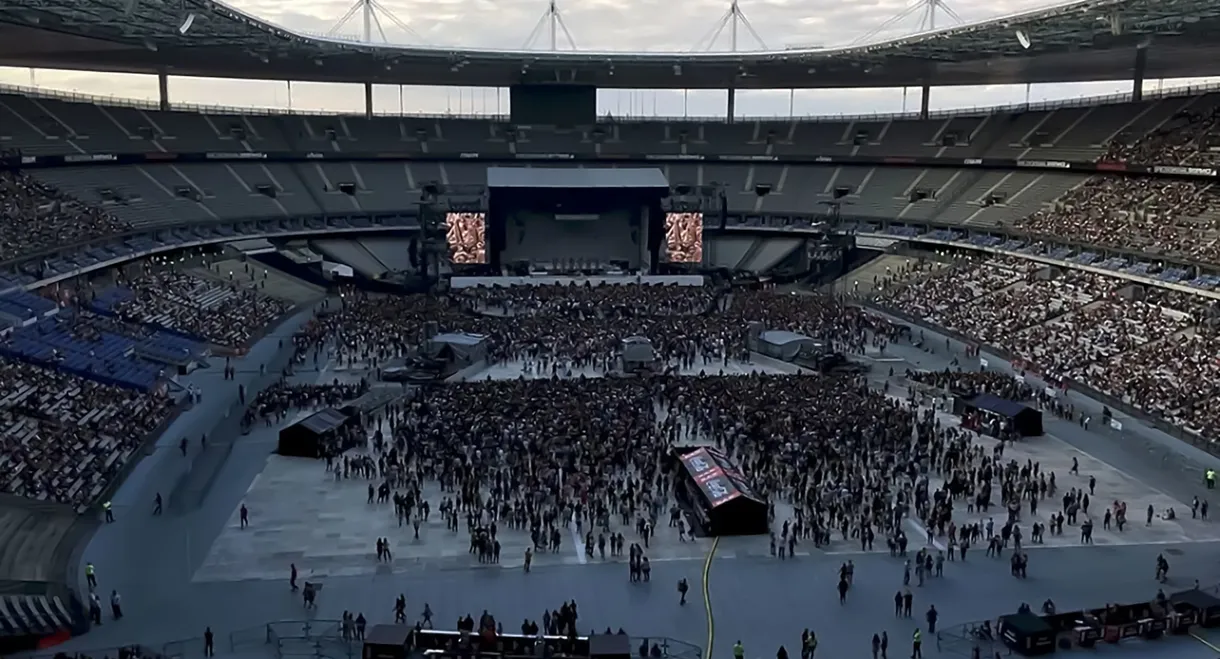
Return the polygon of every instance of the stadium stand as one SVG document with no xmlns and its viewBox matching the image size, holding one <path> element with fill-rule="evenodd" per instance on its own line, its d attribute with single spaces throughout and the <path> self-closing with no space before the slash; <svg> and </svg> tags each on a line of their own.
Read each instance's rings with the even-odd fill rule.
<svg viewBox="0 0 1220 659">
<path fill-rule="evenodd" d="M 240 285 L 232 276 L 227 284 L 171 269 L 149 269 L 141 275 L 127 280 L 120 285 L 101 292 L 92 299 L 92 308 L 99 313 L 112 314 L 126 322 L 141 324 L 193 340 L 231 349 L 243 348 L 268 324 L 287 313 L 291 306 L 288 302 L 262 294 L 255 289 Z"/>
<path fill-rule="evenodd" d="M 0 261 L 21 262 L 19 269 L 0 275 L 0 461 L 5 468 L 0 490 L 26 499 L 84 510 L 98 498 L 137 454 L 143 439 L 174 411 L 165 374 L 207 355 L 209 348 L 240 350 L 294 305 L 316 298 L 321 289 L 274 270 L 228 257 L 177 268 L 145 266 L 64 306 L 18 286 L 131 253 L 208 237 L 237 237 L 231 229 L 208 229 L 225 221 L 266 218 L 316 231 L 335 226 L 307 215 L 401 211 L 425 183 L 476 184 L 484 182 L 484 164 L 458 162 L 298 163 L 266 162 L 53 168 L 0 174 Z M 1217 164 L 1208 142 L 1215 130 L 1220 94 L 1170 96 L 1138 102 L 916 119 L 891 118 L 723 123 L 620 121 L 573 133 L 521 128 L 510 137 L 493 121 L 454 118 L 277 116 L 214 112 L 175 112 L 2 93 L 0 135 L 7 147 L 29 154 L 220 151 L 239 152 L 315 150 L 340 154 L 392 148 L 404 152 L 798 155 L 839 155 L 1093 159 L 1202 166 Z M 1063 246 L 1056 239 L 1220 262 L 1220 243 L 1212 189 L 1196 183 L 1024 171 L 690 163 L 662 165 L 671 183 L 724 183 L 731 210 L 747 215 L 739 227 L 785 230 L 809 219 L 774 219 L 767 214 L 817 214 L 837 188 L 846 188 L 857 230 L 958 242 L 1053 258 L 1205 289 L 1220 289 L 1220 276 Z M 1054 374 L 1070 377 L 1181 425 L 1207 434 L 1220 431 L 1218 344 L 1211 311 L 1188 293 L 1137 288 L 1114 276 L 1048 268 L 1014 256 L 916 264 L 891 255 L 853 274 L 879 302 L 1008 350 Z M 411 270 L 401 238 L 328 238 L 310 242 L 309 248 L 371 277 Z M 705 251 L 709 265 L 765 272 L 800 246 L 800 239 L 718 236 Z M 339 316 L 355 332 L 394 340 L 429 319 L 459 317 L 415 300 Z M 122 242 L 90 245 L 78 255 L 26 258 L 52 247 L 86 242 L 119 235 Z M 1026 233 L 1022 240 L 985 234 L 997 227 Z M 9 528 L 25 528 L 30 518 L 6 511 Z M 773 185 L 770 195 L 755 194 L 759 182 Z M 132 233 L 161 228 L 156 236 Z"/>
<path fill-rule="evenodd" d="M 960 259 L 947 267 L 915 267 L 904 271 L 896 270 L 874 299 L 882 304 L 1002 349 L 1035 366 L 1053 379 L 1068 377 L 1205 437 L 1214 437 L 1220 430 L 1220 410 L 1214 402 L 1220 397 L 1220 368 L 1214 356 L 1220 351 L 1220 337 L 1214 328 L 1215 310 L 1206 300 L 1180 292 L 1137 287 L 1125 280 L 1077 271 L 1057 271 L 1013 257 Z"/>
<path fill-rule="evenodd" d="M 6 143 L 29 153 L 243 151 L 284 151 L 371 152 L 392 146 L 398 152 L 669 154 L 916 156 L 1079 159 L 1126 158 L 1177 164 L 1183 149 L 1205 137 L 1220 94 L 1163 97 L 1149 101 L 926 119 L 873 119 L 809 121 L 747 121 L 733 125 L 713 123 L 614 122 L 591 130 L 560 134 L 544 128 L 519 129 L 509 138 L 493 121 L 455 118 L 239 115 L 214 112 L 164 112 L 150 108 L 109 106 L 16 95 L 0 95 L 0 108 L 23 121 L 6 122 Z M 463 162 L 349 163 L 329 162 L 294 164 L 265 162 L 124 167 L 68 167 L 37 171 L 37 179 L 118 217 L 116 229 L 255 217 L 278 218 L 325 213 L 402 211 L 404 193 L 433 181 L 456 185 L 484 183 L 483 165 Z M 789 166 L 774 164 L 665 164 L 663 166 L 672 183 L 725 183 L 731 208 L 747 213 L 816 212 L 836 187 L 848 188 L 853 215 L 908 222 L 934 222 L 982 228 L 1016 224 L 1019 228 L 1076 237 L 1087 231 L 1059 218 L 1082 203 L 1072 194 L 1045 212 L 1043 206 L 1082 185 L 1084 177 L 1071 174 L 906 168 Z M 1127 192 L 1123 216 L 1144 218 L 1172 213 L 1194 220 L 1196 186 L 1183 183 L 1150 212 L 1141 212 L 1148 199 Z M 772 193 L 761 197 L 753 192 L 757 183 L 771 183 Z M 1171 134 L 1174 147 L 1162 146 Z M 340 191 L 350 184 L 355 194 Z"/>
</svg>

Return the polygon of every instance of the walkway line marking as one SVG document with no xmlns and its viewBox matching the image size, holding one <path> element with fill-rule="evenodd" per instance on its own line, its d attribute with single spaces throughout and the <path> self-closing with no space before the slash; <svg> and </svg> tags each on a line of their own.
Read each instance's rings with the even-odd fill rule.
<svg viewBox="0 0 1220 659">
<path fill-rule="evenodd" d="M 582 535 L 578 530 L 574 514 L 568 525 L 568 528 L 573 539 L 573 546 L 576 558 L 581 565 L 587 564 L 587 560 L 585 543 Z"/>
<path fill-rule="evenodd" d="M 706 647 L 703 659 L 712 659 L 715 635 L 714 630 L 714 616 L 710 596 L 709 574 L 712 563 L 719 541 L 719 537 L 715 537 L 704 561 L 702 576 L 702 587 L 707 627 Z"/>
<path fill-rule="evenodd" d="M 1215 652 L 1220 653 L 1220 647 L 1206 640 L 1194 632 L 1189 632 L 1188 635 L 1192 638 L 1204 645 L 1210 649 Z"/>
</svg>

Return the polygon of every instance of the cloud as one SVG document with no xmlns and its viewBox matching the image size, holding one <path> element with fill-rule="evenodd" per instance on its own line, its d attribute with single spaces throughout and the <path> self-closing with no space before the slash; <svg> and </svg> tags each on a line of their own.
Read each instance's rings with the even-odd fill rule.
<svg viewBox="0 0 1220 659">
<path fill-rule="evenodd" d="M 690 51 L 698 44 L 722 51 L 731 49 L 731 24 L 716 32 L 729 7 L 729 0 L 556 0 L 561 18 L 577 49 L 605 51 Z M 921 29 L 920 11 L 880 31 L 876 30 L 917 0 L 742 0 L 739 5 L 744 18 L 736 27 L 739 50 L 806 45 L 832 46 L 850 43 L 872 33 L 873 38 L 898 37 Z M 421 37 L 428 45 L 520 49 L 544 17 L 550 0 L 376 0 L 387 12 L 379 22 L 388 42 L 418 45 Z M 283 83 L 171 78 L 171 97 L 178 103 L 272 107 L 338 112 L 363 112 L 364 102 L 359 86 L 306 83 Z M 738 114 L 751 116 L 842 115 L 912 111 L 919 108 L 919 90 L 862 90 L 742 91 L 737 97 Z M 501 90 L 378 87 L 373 95 L 378 112 L 484 114 L 508 111 L 507 94 Z M 602 91 L 599 111 L 616 115 L 723 116 L 726 94 L 722 91 Z M 232 5 L 267 20 L 307 33 L 326 34 L 351 7 L 354 0 L 228 0 Z M 35 80 L 39 86 L 99 95 L 155 100 L 157 93 L 156 81 L 148 77 L 39 70 Z M 930 105 L 936 109 L 1025 102 L 1027 90 L 1023 87 L 934 89 Z M 948 0 L 947 4 L 962 20 L 975 21 L 1048 6 L 1045 0 Z M 1127 84 L 1101 83 L 1090 85 L 1042 85 L 1028 91 L 1030 102 L 1129 91 Z M 0 68 L 0 83 L 30 85 L 29 71 Z M 361 37 L 364 19 L 358 11 L 339 32 L 347 37 Z M 543 49 L 550 48 L 550 24 L 543 22 L 529 46 Z M 556 38 L 559 49 L 570 47 L 562 28 Z M 944 13 L 936 19 L 940 27 L 954 22 Z M 374 27 L 374 39 L 381 40 L 380 30 Z"/>
</svg>

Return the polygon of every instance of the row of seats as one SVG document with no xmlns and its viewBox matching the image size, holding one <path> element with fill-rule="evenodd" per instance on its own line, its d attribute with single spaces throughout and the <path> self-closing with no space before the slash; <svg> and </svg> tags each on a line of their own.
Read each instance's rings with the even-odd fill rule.
<svg viewBox="0 0 1220 659">
<path fill-rule="evenodd" d="M 138 451 L 146 436 L 164 422 L 172 408 L 171 399 L 160 393 L 150 393 L 108 385 L 58 370 L 0 357 L 0 491 L 37 500 L 69 504 L 81 510 L 94 502 Z"/>
<path fill-rule="evenodd" d="M 288 311 L 291 305 L 285 301 L 262 294 L 254 288 L 232 283 L 223 283 L 170 269 L 149 269 L 140 275 L 127 279 L 118 286 L 99 293 L 92 301 L 93 307 L 100 312 L 115 315 L 126 322 L 142 324 L 222 347 L 234 349 L 245 347 L 261 330 Z"/>
<path fill-rule="evenodd" d="M 1149 253 L 1146 260 L 1122 256 L 1103 258 L 1101 254 L 1088 248 L 1063 246 L 1038 240 L 1005 238 L 983 234 L 967 234 L 959 230 L 943 229 L 924 231 L 916 227 L 904 226 L 883 227 L 866 223 L 853 223 L 844 228 L 863 233 L 879 233 L 901 239 L 926 239 L 960 243 L 977 247 L 989 248 L 1031 256 L 1058 260 L 1110 271 L 1203 290 L 1220 291 L 1220 276 L 1164 262 L 1156 262 L 1156 253 Z"/>
<path fill-rule="evenodd" d="M 245 115 L 168 111 L 136 107 L 96 105 L 47 97 L 0 94 L 0 138 L 11 148 L 38 154 L 74 154 L 87 152 L 326 151 L 339 153 L 361 151 L 517 153 L 693 154 L 702 153 L 796 155 L 891 155 L 965 157 L 1053 157 L 1088 159 L 1101 154 L 1104 145 L 1122 134 L 1143 135 L 1179 113 L 1214 101 L 1210 95 L 1171 96 L 1139 102 L 916 119 L 743 120 L 733 124 L 713 121 L 613 120 L 577 129 L 513 126 L 489 119 L 284 115 Z"/>
<path fill-rule="evenodd" d="M 204 341 L 231 347 L 244 347 L 264 326 L 288 310 L 288 304 L 259 292 L 261 280 L 245 279 L 228 283 L 145 264 L 144 271 L 128 277 L 116 273 L 118 284 L 96 293 L 89 284 L 61 285 L 54 292 L 64 307 L 28 292 L 12 295 L 13 302 L 41 308 L 49 305 L 55 311 L 12 328 L 0 341 L 0 491 L 37 500 L 69 504 L 80 510 L 94 503 L 135 456 L 148 435 L 165 421 L 174 407 L 166 381 L 169 366 L 186 364 L 207 354 Z"/>
<path fill-rule="evenodd" d="M 879 302 L 997 347 L 1033 364 L 1052 377 L 1069 377 L 1208 437 L 1220 432 L 1220 361 L 1220 332 L 1216 332 L 1214 309 L 1201 297 L 1169 290 L 1135 286 L 1126 280 L 1078 271 L 1060 271 L 1011 257 L 962 258 L 946 268 L 924 263 L 892 272 L 876 293 Z"/>
<path fill-rule="evenodd" d="M 1107 244 L 1131 237 L 1152 249 L 1220 262 L 1212 191 L 1206 185 L 1035 172 L 706 164 L 664 164 L 665 175 L 674 183 L 725 183 L 731 210 L 749 213 L 818 212 L 844 188 L 844 214 L 913 223 L 935 221 L 983 229 L 1009 224 L 1036 234 Z M 403 210 L 407 192 L 433 180 L 447 184 L 485 183 L 485 167 L 476 163 L 256 163 L 129 167 L 87 167 L 40 170 L 36 175 L 4 174 L 0 181 L 0 260 L 55 246 L 162 224 L 244 218 Z M 1207 165 L 1216 157 L 1210 149 L 1220 93 L 1123 104 L 917 121 L 703 124 L 627 123 L 553 135 L 572 152 L 591 139 L 610 152 L 615 144 L 632 144 L 630 151 L 672 147 L 681 153 L 733 153 L 737 144 L 773 155 L 808 154 L 824 143 L 855 155 L 893 155 L 1046 157 L 1044 145 L 1063 145 L 1086 133 L 1091 150 L 1077 157 Z M 507 133 L 490 123 L 471 120 L 384 118 L 337 118 L 340 128 L 312 126 L 323 118 L 298 116 L 225 117 L 100 106 L 12 95 L 0 97 L 0 111 L 20 120 L 0 124 L 12 133 L 5 142 L 19 149 L 68 148 L 75 153 L 107 150 L 104 135 L 118 133 L 126 150 L 189 150 L 190 145 L 239 151 L 270 148 L 253 144 L 275 134 L 329 137 L 335 152 L 357 151 L 362 135 L 381 136 L 381 128 L 419 121 L 430 127 L 398 131 L 412 141 L 451 140 L 458 151 L 483 150 L 476 142 L 506 144 L 515 138 L 518 152 L 529 152 L 530 129 Z M 754 194 L 759 183 L 771 185 L 770 195 Z M 92 258 L 113 257 L 98 245 Z M 539 138 L 551 151 L 563 145 Z M 139 145 L 143 135 L 156 144 Z"/>
</svg>

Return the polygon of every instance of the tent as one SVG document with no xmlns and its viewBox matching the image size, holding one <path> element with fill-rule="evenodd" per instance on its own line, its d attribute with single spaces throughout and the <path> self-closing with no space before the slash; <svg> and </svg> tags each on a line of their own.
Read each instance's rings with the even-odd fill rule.
<svg viewBox="0 0 1220 659">
<path fill-rule="evenodd" d="M 682 468 L 680 493 L 704 533 L 711 536 L 764 534 L 769 532 L 767 505 L 755 492 L 727 455 L 713 447 L 700 447 L 677 456 Z"/>
<path fill-rule="evenodd" d="M 758 352 L 769 357 L 786 361 L 792 361 L 799 355 L 810 355 L 818 353 L 822 347 L 821 343 L 807 336 L 786 330 L 768 330 L 760 333 L 757 349 Z"/>
<path fill-rule="evenodd" d="M 623 362 L 630 364 L 651 364 L 655 359 L 655 354 L 652 342 L 648 338 L 640 336 L 633 336 L 622 340 L 621 345 Z"/>
<path fill-rule="evenodd" d="M 281 430 L 276 453 L 285 456 L 317 458 L 321 456 L 327 439 L 333 435 L 347 423 L 348 417 L 337 410 L 330 408 L 318 412 Z"/>
<path fill-rule="evenodd" d="M 1021 436 L 1039 436 L 1043 434 L 1043 420 L 1041 412 L 1021 403 L 996 396 L 992 394 L 984 393 L 969 397 L 959 397 L 955 399 L 954 413 L 960 416 L 978 413 L 1002 423 L 1006 423 Z"/>
<path fill-rule="evenodd" d="M 433 336 L 428 341 L 427 352 L 430 357 L 438 358 L 451 359 L 460 369 L 486 360 L 487 355 L 487 337 L 479 334 L 461 333 L 441 333 Z"/>
</svg>

